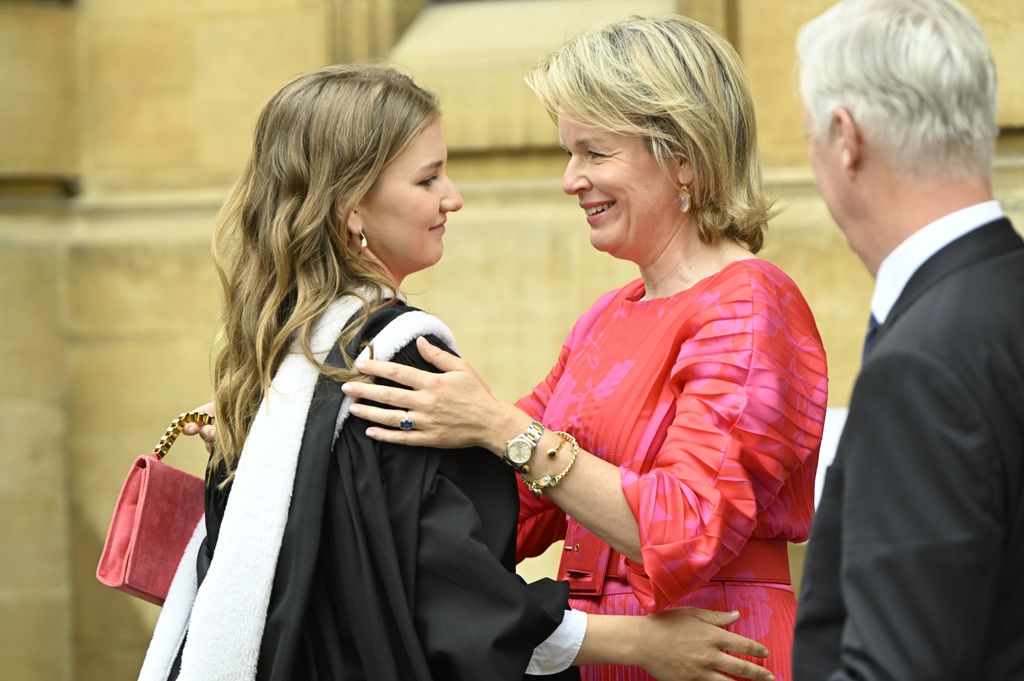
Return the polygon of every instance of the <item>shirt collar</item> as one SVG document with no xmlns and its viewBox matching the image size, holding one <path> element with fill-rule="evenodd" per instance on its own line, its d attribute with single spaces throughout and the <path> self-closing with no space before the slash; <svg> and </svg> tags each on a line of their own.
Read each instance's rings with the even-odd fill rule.
<svg viewBox="0 0 1024 681">
<path fill-rule="evenodd" d="M 970 232 L 1003 216 L 1003 211 L 998 201 L 990 200 L 961 209 L 946 215 L 918 230 L 895 248 L 880 264 L 877 274 L 871 304 L 872 315 L 883 325 L 911 276 L 932 256 L 951 242 Z"/>
</svg>

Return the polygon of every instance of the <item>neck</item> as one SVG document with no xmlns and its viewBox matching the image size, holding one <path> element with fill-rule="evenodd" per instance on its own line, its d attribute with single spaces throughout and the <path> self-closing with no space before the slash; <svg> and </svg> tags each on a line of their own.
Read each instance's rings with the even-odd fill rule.
<svg viewBox="0 0 1024 681">
<path fill-rule="evenodd" d="M 871 207 L 847 232 L 853 250 L 858 254 L 873 277 L 877 275 L 880 264 L 894 249 L 919 230 L 942 217 L 961 209 L 993 199 L 989 178 L 971 178 L 919 180 L 901 178 L 894 173 L 878 182 L 880 189 L 869 203 Z"/>
<path fill-rule="evenodd" d="M 716 273 L 733 261 L 754 257 L 744 247 L 729 239 L 723 237 L 713 244 L 705 244 L 700 240 L 695 226 L 691 224 L 676 231 L 668 244 L 662 248 L 647 262 L 638 263 L 645 288 L 644 300 L 668 297 L 689 288 L 699 281 Z"/>
</svg>

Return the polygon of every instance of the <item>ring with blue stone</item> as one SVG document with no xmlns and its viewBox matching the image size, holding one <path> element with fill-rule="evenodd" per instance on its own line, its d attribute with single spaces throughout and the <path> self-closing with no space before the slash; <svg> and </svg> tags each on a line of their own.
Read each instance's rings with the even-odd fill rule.
<svg viewBox="0 0 1024 681">
<path fill-rule="evenodd" d="M 399 426 L 401 429 L 406 431 L 414 429 L 414 423 L 409 413 L 406 412 L 405 418 L 400 421 Z"/>
</svg>

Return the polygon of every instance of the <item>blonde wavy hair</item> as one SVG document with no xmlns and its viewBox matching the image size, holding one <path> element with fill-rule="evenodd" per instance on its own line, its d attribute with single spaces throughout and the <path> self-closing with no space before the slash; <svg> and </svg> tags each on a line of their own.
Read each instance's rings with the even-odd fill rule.
<svg viewBox="0 0 1024 681">
<path fill-rule="evenodd" d="M 725 39 L 700 23 L 678 15 L 647 18 L 636 16 L 610 25 L 593 28 L 572 39 L 548 57 L 525 78 L 553 118 L 564 117 L 586 126 L 644 138 L 654 158 L 663 166 L 672 159 L 689 161 L 695 173 L 690 190 L 698 233 L 703 243 L 714 243 L 724 236 L 746 245 L 754 254 L 762 247 L 767 223 L 774 212 L 763 191 L 756 135 L 756 123 L 751 94 L 737 53 Z"/>
<path fill-rule="evenodd" d="M 309 343 L 314 323 L 331 302 L 344 295 L 358 295 L 365 303 L 358 321 L 364 322 L 375 311 L 392 303 L 383 293 L 396 288 L 379 267 L 365 259 L 347 231 L 348 216 L 359 201 L 371 191 L 384 168 L 404 151 L 412 140 L 440 115 L 437 96 L 418 87 L 409 77 L 387 67 L 334 65 L 302 75 L 273 95 L 258 117 L 250 159 L 221 212 L 213 240 L 213 251 L 224 294 L 221 344 L 214 361 L 214 387 L 218 420 L 217 445 L 207 475 L 223 470 L 226 484 L 231 480 L 247 434 L 273 375 L 296 341 L 304 355 L 319 366 L 321 372 L 337 380 L 349 380 L 357 376 L 346 356 L 344 370 L 317 363 Z M 339 339 L 343 349 L 351 342 L 363 324 L 356 323 Z"/>
</svg>

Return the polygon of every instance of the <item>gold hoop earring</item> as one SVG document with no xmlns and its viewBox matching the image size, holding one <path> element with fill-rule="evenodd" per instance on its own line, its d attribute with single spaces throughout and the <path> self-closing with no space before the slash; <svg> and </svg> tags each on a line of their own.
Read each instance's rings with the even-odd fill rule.
<svg viewBox="0 0 1024 681">
<path fill-rule="evenodd" d="M 361 230 L 359 233 L 359 245 L 361 251 L 367 249 L 367 240 L 364 233 Z"/>
<path fill-rule="evenodd" d="M 678 194 L 679 198 L 679 209 L 681 213 L 688 213 L 691 208 L 691 194 L 687 185 L 682 185 L 679 190 Z"/>
</svg>

